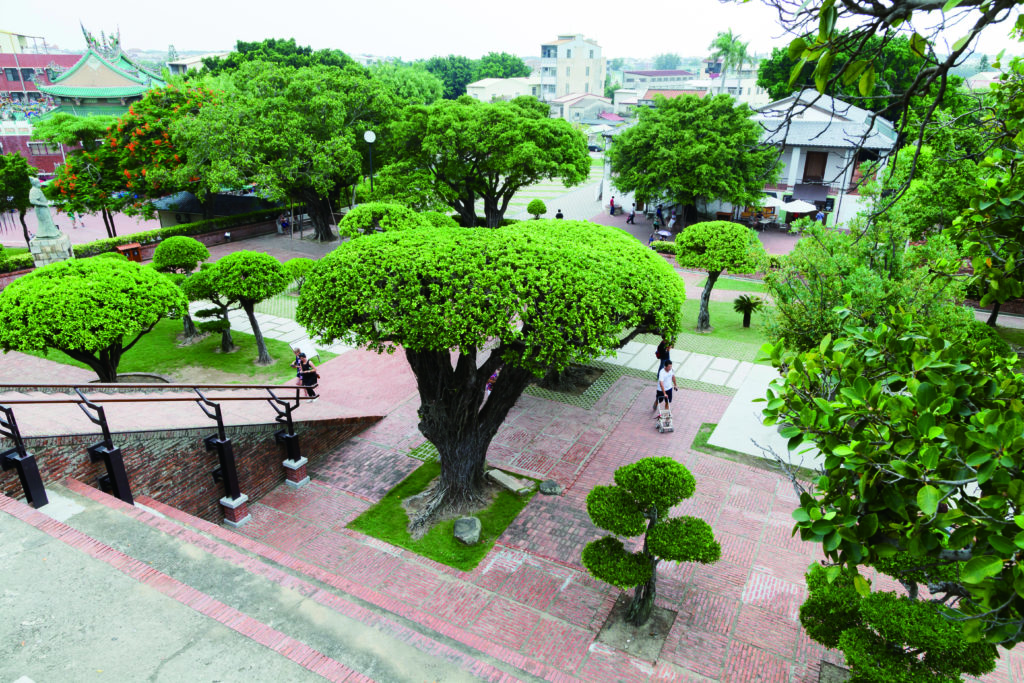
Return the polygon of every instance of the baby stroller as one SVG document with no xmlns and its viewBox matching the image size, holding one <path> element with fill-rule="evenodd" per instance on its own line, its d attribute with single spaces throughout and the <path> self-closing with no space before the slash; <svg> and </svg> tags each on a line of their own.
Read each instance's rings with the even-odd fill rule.
<svg viewBox="0 0 1024 683">
<path fill-rule="evenodd" d="M 656 419 L 656 427 L 659 433 L 672 432 L 674 431 L 673 418 L 670 408 L 663 408 L 659 407 Z"/>
</svg>

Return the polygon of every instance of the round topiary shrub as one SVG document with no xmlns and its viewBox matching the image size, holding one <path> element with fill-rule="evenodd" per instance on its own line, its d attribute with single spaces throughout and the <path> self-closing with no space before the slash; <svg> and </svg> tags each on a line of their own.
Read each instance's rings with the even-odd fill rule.
<svg viewBox="0 0 1024 683">
<path fill-rule="evenodd" d="M 352 238 L 377 232 L 431 227 L 431 223 L 420 214 L 402 205 L 379 202 L 370 202 L 358 206 L 349 211 L 338 226 L 339 235 Z"/>
<path fill-rule="evenodd" d="M 435 211 L 425 211 L 420 214 L 420 216 L 434 227 L 440 228 L 451 227 L 459 227 L 459 223 L 452 217 L 443 213 Z"/>
<path fill-rule="evenodd" d="M 541 215 L 546 214 L 547 210 L 545 203 L 539 199 L 534 199 L 527 205 L 527 212 L 534 216 L 534 219 L 539 219 Z"/>
<path fill-rule="evenodd" d="M 196 269 L 199 263 L 208 259 L 210 255 L 206 246 L 194 238 L 186 236 L 173 236 L 162 241 L 154 250 L 153 265 L 158 271 L 167 272 L 190 273 Z"/>
</svg>

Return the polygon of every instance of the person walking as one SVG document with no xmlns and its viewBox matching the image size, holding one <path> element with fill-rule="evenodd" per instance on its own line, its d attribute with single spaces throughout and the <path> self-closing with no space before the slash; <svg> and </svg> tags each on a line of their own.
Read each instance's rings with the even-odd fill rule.
<svg viewBox="0 0 1024 683">
<path fill-rule="evenodd" d="M 610 215 L 614 216 L 615 214 L 615 199 L 613 195 L 610 200 Z"/>
<path fill-rule="evenodd" d="M 663 338 L 656 349 L 655 356 L 660 361 L 658 370 L 661 371 L 667 364 L 671 364 L 670 352 L 673 347 L 673 345 L 669 339 Z"/>
<path fill-rule="evenodd" d="M 303 384 L 302 379 L 302 374 L 300 366 L 300 359 L 303 355 L 301 349 L 295 347 L 293 350 L 294 355 L 294 359 L 290 366 L 296 369 L 296 385 L 300 386 Z"/>
<path fill-rule="evenodd" d="M 628 224 L 635 224 L 636 208 L 636 203 L 633 201 L 631 209 L 626 222 Z"/>
<path fill-rule="evenodd" d="M 317 396 L 315 389 L 318 383 L 319 377 L 317 369 L 313 363 L 307 359 L 306 354 L 300 352 L 299 357 L 299 373 L 301 374 L 302 384 L 306 389 L 307 395 L 311 397 L 315 400 Z"/>
<path fill-rule="evenodd" d="M 656 212 L 656 219 L 659 224 L 664 224 L 663 208 L 661 204 L 658 204 Z"/>
<path fill-rule="evenodd" d="M 673 390 L 678 388 L 672 366 L 670 361 L 658 372 L 658 378 L 656 398 L 653 410 L 657 410 L 660 403 L 664 400 L 665 408 L 667 411 L 672 400 Z"/>
<path fill-rule="evenodd" d="M 557 219 L 563 219 L 564 217 L 563 213 L 562 212 L 559 208 L 555 215 L 556 220 Z"/>
</svg>

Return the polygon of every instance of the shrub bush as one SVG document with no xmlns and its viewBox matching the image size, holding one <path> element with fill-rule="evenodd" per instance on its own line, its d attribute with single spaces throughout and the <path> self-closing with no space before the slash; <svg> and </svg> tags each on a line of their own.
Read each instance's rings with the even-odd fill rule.
<svg viewBox="0 0 1024 683">
<path fill-rule="evenodd" d="M 676 254 L 676 246 L 675 242 L 669 241 L 653 241 L 650 246 L 653 250 L 659 253 L 664 253 L 674 255 Z"/>
<path fill-rule="evenodd" d="M 379 202 L 369 202 L 355 207 L 348 212 L 338 226 L 339 236 L 346 236 L 352 238 L 378 231 L 388 231 L 431 227 L 431 222 L 418 213 L 402 205 L 398 204 Z"/>
<path fill-rule="evenodd" d="M 4 260 L 0 260 L 0 273 L 12 272 L 25 269 L 32 268 L 34 264 L 33 258 L 30 253 L 25 253 L 21 254 L 16 254 L 9 256 Z"/>
<path fill-rule="evenodd" d="M 440 212 L 434 211 L 425 211 L 419 215 L 434 227 L 442 228 L 447 227 L 459 227 L 458 222 L 450 216 Z"/>
<path fill-rule="evenodd" d="M 539 199 L 534 199 L 527 205 L 527 212 L 534 216 L 535 219 L 539 219 L 541 215 L 545 214 L 547 212 L 547 208 L 544 202 Z"/>
</svg>

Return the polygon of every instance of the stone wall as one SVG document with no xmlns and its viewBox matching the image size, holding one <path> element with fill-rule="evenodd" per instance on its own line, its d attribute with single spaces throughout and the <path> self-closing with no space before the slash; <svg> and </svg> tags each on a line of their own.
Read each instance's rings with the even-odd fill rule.
<svg viewBox="0 0 1024 683">
<path fill-rule="evenodd" d="M 225 495 L 222 482 L 214 482 L 211 472 L 219 466 L 216 451 L 207 452 L 203 439 L 217 432 L 211 422 L 211 427 L 202 428 L 112 433 L 113 444 L 121 448 L 133 496 L 147 495 L 173 507 L 216 523 L 224 519 L 218 500 Z M 240 489 L 254 503 L 285 480 L 283 446 L 275 441 L 274 434 L 281 427 L 277 422 L 226 427 L 227 436 L 231 439 L 238 470 Z M 35 457 L 44 483 L 58 483 L 68 476 L 98 488 L 98 479 L 107 472 L 103 463 L 91 464 L 86 448 L 101 440 L 99 435 L 29 437 L 25 439 L 26 447 Z M 302 453 L 312 466 L 334 451 L 345 441 L 380 420 L 381 416 L 295 421 Z M 20 499 L 25 498 L 14 469 L 0 473 L 0 493 Z"/>
</svg>

